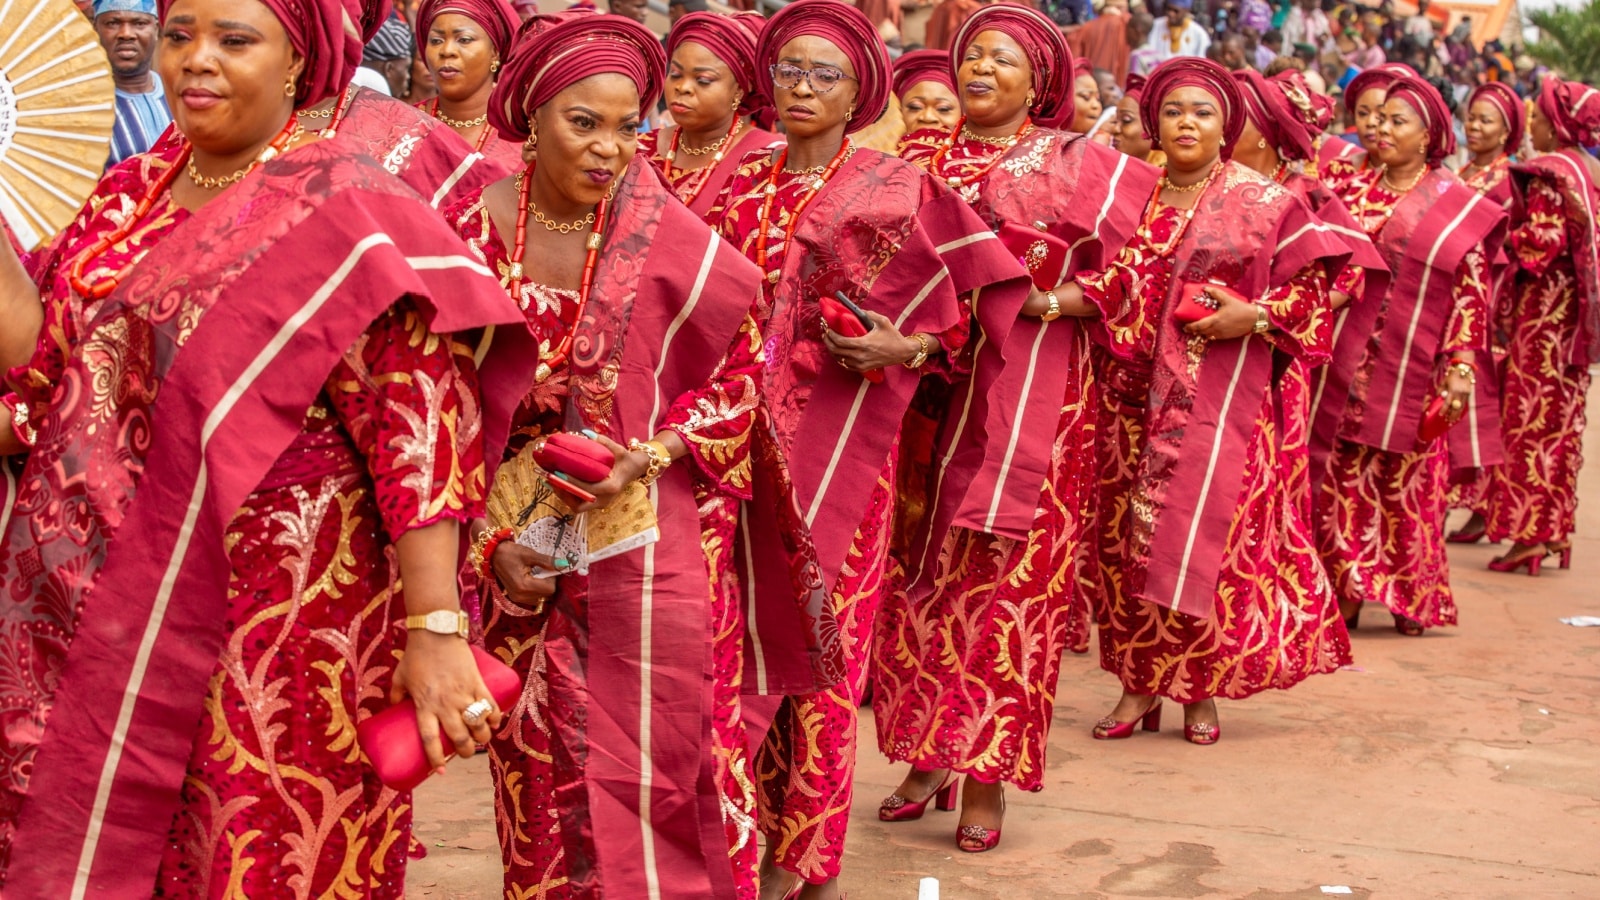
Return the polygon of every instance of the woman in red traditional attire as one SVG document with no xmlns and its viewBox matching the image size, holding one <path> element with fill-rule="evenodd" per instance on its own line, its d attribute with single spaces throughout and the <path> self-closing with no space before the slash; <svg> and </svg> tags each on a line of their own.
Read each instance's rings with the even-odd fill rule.
<svg viewBox="0 0 1600 900">
<path fill-rule="evenodd" d="M 1342 322 L 1313 421 L 1313 457 L 1319 550 L 1349 626 L 1355 628 L 1363 602 L 1384 603 L 1401 634 L 1420 635 L 1426 628 L 1457 623 L 1442 535 L 1450 457 L 1436 424 L 1451 423 L 1450 443 L 1460 442 L 1480 466 L 1499 461 L 1498 408 L 1491 396 L 1492 379 L 1475 375 L 1488 356 L 1491 300 L 1506 217 L 1500 206 L 1467 186 L 1439 164 L 1455 149 L 1450 113 L 1437 91 L 1418 78 L 1395 81 L 1378 116 L 1372 168 L 1349 182 L 1343 197 L 1386 261 L 1392 284 L 1380 302 L 1352 303 Z"/>
<path fill-rule="evenodd" d="M 10 861 L 4 890 L 16 897 L 403 896 L 412 801 L 379 783 L 356 744 L 355 723 L 407 692 L 415 698 L 424 745 L 434 767 L 451 751 L 470 756 L 498 719 L 469 652 L 454 580 L 461 522 L 482 513 L 487 453 L 498 457 L 514 403 L 496 399 L 502 380 L 525 379 L 528 343 L 519 313 L 433 210 L 356 147 L 306 135 L 293 112 L 333 94 L 359 63 L 361 46 L 340 2 L 178 0 L 164 5 L 159 65 L 180 134 L 172 155 L 138 155 L 113 168 L 29 278 L 0 250 L 5 363 L 39 426 L 0 550 L 6 596 L 0 838 Z M 465 332 L 501 326 L 479 364 Z"/>
<path fill-rule="evenodd" d="M 913 766 L 899 788 L 879 806 L 881 820 L 919 819 L 930 798 L 960 772 L 967 777 L 957 845 L 970 853 L 994 848 L 1001 832 L 1004 782 L 1033 792 L 1042 789 L 1046 746 L 1062 652 L 1088 650 L 1087 587 L 1098 580 L 1081 550 L 1092 528 L 1095 384 L 1086 328 L 1048 316 L 992 326 L 1009 329 L 1004 357 L 979 353 L 969 391 L 955 391 L 942 413 L 948 429 L 963 421 L 980 423 L 971 444 L 934 455 L 941 462 L 971 452 L 984 462 L 963 496 L 943 471 L 927 490 L 932 518 L 906 586 L 892 594 L 879 618 L 874 705 L 881 751 Z M 992 229 L 1045 235 L 1071 252 L 1034 280 L 1047 292 L 1078 273 L 1103 269 L 1137 227 L 1138 203 L 1156 186 L 1157 170 L 1056 126 L 1072 119 L 1071 54 L 1056 25 L 1026 7 L 994 5 L 975 13 L 957 35 L 954 54 L 965 115 L 952 134 L 923 131 L 907 138 L 902 155 L 959 192 Z M 981 321 L 1018 310 L 995 308 L 985 294 L 977 311 Z"/>
<path fill-rule="evenodd" d="M 681 201 L 704 218 L 745 155 L 761 148 L 781 144 L 781 137 L 756 125 L 753 119 L 765 103 L 754 61 L 756 40 L 765 19 L 754 13 L 727 15 L 696 11 L 680 18 L 666 40 L 669 63 L 665 97 L 676 126 L 643 135 L 639 141 L 640 153 L 661 171 Z"/>
<path fill-rule="evenodd" d="M 835 897 L 852 793 L 858 711 L 887 564 L 899 426 L 922 376 L 951 372 L 967 336 L 968 294 L 987 285 L 997 304 L 1020 303 L 1020 269 L 961 199 L 904 160 L 851 145 L 847 135 L 881 116 L 890 92 L 890 64 L 882 41 L 859 10 L 833 0 L 798 0 L 771 18 L 758 46 L 758 70 L 772 72 L 771 90 L 788 139 L 783 149 L 749 155 L 720 201 L 721 233 L 767 274 L 756 317 L 766 338 L 762 417 L 757 436 L 754 502 L 746 504 L 742 566 L 751 603 L 788 611 L 788 629 L 822 632 L 814 651 L 781 656 L 760 645 L 743 684 L 747 692 L 783 696 L 756 761 L 761 830 L 768 840 L 761 881 L 763 897 L 783 898 L 798 884 L 807 899 Z M 857 338 L 822 324 L 831 307 L 851 316 L 837 295 L 862 308 L 872 330 Z"/>
<path fill-rule="evenodd" d="M 1468 98 L 1465 130 L 1470 158 L 1458 173 L 1466 184 L 1503 206 L 1514 221 L 1519 215 L 1520 200 L 1512 174 L 1512 158 L 1521 146 L 1527 116 L 1521 98 L 1504 82 L 1489 82 L 1474 89 Z M 1464 526 L 1446 537 L 1447 543 L 1477 543 L 1486 533 L 1483 514 L 1491 477 L 1488 468 L 1468 468 L 1453 473 L 1448 507 L 1470 509 L 1472 515 Z M 1500 382 L 1505 339 L 1498 332 L 1492 335 L 1494 350 L 1485 372 Z M 1497 322 L 1504 318 L 1512 287 L 1510 281 L 1502 281 L 1493 292 Z M 1451 444 L 1452 458 L 1457 456 L 1460 446 L 1459 442 Z M 1508 267 L 1506 277 L 1514 275 L 1514 268 Z"/>
<path fill-rule="evenodd" d="M 1330 286 L 1330 305 L 1335 312 L 1342 309 L 1353 294 L 1371 291 L 1378 297 L 1387 286 L 1386 268 L 1365 231 L 1350 214 L 1347 206 L 1320 181 L 1297 170 L 1311 163 L 1315 156 L 1314 137 L 1320 130 L 1317 107 L 1300 71 L 1290 70 L 1268 79 L 1252 69 L 1233 72 L 1245 105 L 1245 124 L 1232 159 L 1295 191 L 1351 250 L 1351 261 Z M 1313 382 L 1321 383 L 1323 370 L 1319 368 Z"/>
<path fill-rule="evenodd" d="M 907 136 L 928 128 L 949 133 L 961 117 L 961 109 L 951 71 L 950 54 L 946 51 L 926 49 L 905 53 L 896 60 L 893 67 L 893 92 L 899 101 Z"/>
<path fill-rule="evenodd" d="M 1600 90 L 1547 76 L 1530 117 L 1529 132 L 1536 156 L 1513 166 L 1524 197 L 1523 212 L 1511 237 L 1517 271 L 1501 328 L 1509 337 L 1501 394 L 1501 416 L 1506 462 L 1492 470 L 1484 516 L 1490 541 L 1512 540 L 1512 548 L 1489 565 L 1499 572 L 1525 567 L 1535 575 L 1545 554 L 1558 554 L 1562 569 L 1570 566 L 1590 367 L 1600 360 L 1600 274 L 1596 230 L 1600 225 L 1600 167 L 1581 147 L 1600 144 Z"/>
<path fill-rule="evenodd" d="M 1359 147 L 1341 139 L 1326 140 L 1319 151 L 1316 175 L 1335 193 L 1342 194 L 1350 181 L 1359 175 L 1373 170 L 1373 153 L 1377 139 L 1377 123 L 1388 87 L 1401 78 L 1416 76 L 1415 71 L 1403 63 L 1388 63 L 1362 71 L 1349 82 L 1344 91 L 1348 121 L 1354 124 L 1359 140 Z"/>
<path fill-rule="evenodd" d="M 742 730 L 738 688 L 744 627 L 732 566 L 737 504 L 750 490 L 748 444 L 758 398 L 760 339 L 747 319 L 760 274 L 676 199 L 636 148 L 641 117 L 659 97 L 666 64 L 660 44 L 643 25 L 615 15 L 581 14 L 542 21 L 518 40 L 491 101 L 489 119 L 503 137 L 528 147 L 528 164 L 517 173 L 465 198 L 445 215 L 521 306 L 539 344 L 537 372 L 519 391 L 513 448 L 558 431 L 590 431 L 616 455 L 609 479 L 587 487 L 604 506 L 631 484 L 643 484 L 653 500 L 661 541 L 551 578 L 532 577 L 533 566 L 555 573 L 570 568 L 515 542 L 508 531 L 479 530 L 474 553 L 491 607 L 486 646 L 524 675 L 526 691 L 490 745 L 506 896 L 649 896 L 680 898 L 755 896 L 754 792 Z"/>
<path fill-rule="evenodd" d="M 1306 465 L 1310 367 L 1326 360 L 1331 330 L 1328 289 L 1351 252 L 1295 193 L 1226 157 L 1244 131 L 1244 103 L 1228 71 L 1210 60 L 1177 58 L 1156 67 L 1141 99 L 1142 118 L 1168 155 L 1168 165 L 1134 237 L 1104 274 L 1083 276 L 1057 294 L 1069 314 L 1097 317 L 1107 351 L 1119 361 L 1118 380 L 1105 383 L 1103 444 L 1101 566 L 1108 575 L 1097 613 L 1102 667 L 1118 675 L 1124 690 L 1119 704 L 1093 729 L 1096 739 L 1129 738 L 1137 724 L 1156 730 L 1163 697 L 1184 703 L 1184 737 L 1199 745 L 1220 739 L 1215 697 L 1244 698 L 1269 688 L 1284 689 L 1349 662 L 1349 646 L 1329 586 L 1315 555 Z"/>
<path fill-rule="evenodd" d="M 523 162 L 521 145 L 504 139 L 487 120 L 489 97 L 514 43 L 522 20 L 506 0 L 423 0 L 416 9 L 414 26 L 419 52 L 437 88 L 438 94 L 417 107 L 451 128 L 481 154 L 501 166 L 505 172 L 519 170 Z"/>
<path fill-rule="evenodd" d="M 1077 133 L 1088 134 L 1092 131 L 1103 110 L 1099 92 L 1099 86 L 1094 76 L 1091 64 L 1085 59 L 1076 59 L 1073 63 L 1071 84 L 1074 96 L 1073 114 L 1070 124 L 1065 125 L 1066 130 Z"/>
</svg>

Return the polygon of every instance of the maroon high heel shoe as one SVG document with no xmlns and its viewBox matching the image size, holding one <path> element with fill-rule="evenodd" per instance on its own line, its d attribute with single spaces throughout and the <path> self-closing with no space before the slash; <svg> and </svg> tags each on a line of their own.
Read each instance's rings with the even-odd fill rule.
<svg viewBox="0 0 1600 900">
<path fill-rule="evenodd" d="M 1159 732 L 1161 713 L 1161 702 L 1158 698 L 1141 716 L 1130 722 L 1118 722 L 1109 715 L 1101 719 L 1094 727 L 1091 735 L 1098 740 L 1115 740 L 1131 738 L 1137 724 L 1141 725 L 1143 730 L 1149 732 Z"/>
<path fill-rule="evenodd" d="M 1475 544 L 1486 538 L 1487 527 L 1484 522 L 1476 531 L 1468 532 L 1464 527 L 1448 534 L 1445 539 L 1446 543 L 1455 544 Z"/>
<path fill-rule="evenodd" d="M 955 811 L 959 785 L 956 772 L 950 771 L 939 788 L 921 801 L 912 801 L 895 792 L 881 802 L 879 813 L 880 820 L 887 822 L 899 822 L 917 820 L 923 816 L 930 801 L 934 801 L 936 809 L 943 811 Z"/>
<path fill-rule="evenodd" d="M 1426 627 L 1418 620 L 1398 614 L 1393 614 L 1394 626 L 1396 631 L 1402 635 L 1412 637 L 1423 636 Z"/>
<path fill-rule="evenodd" d="M 1540 548 L 1527 551 L 1524 555 L 1513 559 L 1510 553 L 1493 559 L 1488 564 L 1489 570 L 1502 573 L 1509 573 L 1514 572 L 1521 568 L 1527 567 L 1529 577 L 1538 577 L 1543 557 L 1549 553 L 1547 549 Z"/>
<path fill-rule="evenodd" d="M 1220 726 L 1207 723 L 1198 723 L 1196 725 L 1184 725 L 1184 737 L 1190 743 L 1203 746 L 1217 743 L 1220 739 Z"/>
<path fill-rule="evenodd" d="M 964 852 L 973 853 L 987 852 L 998 846 L 1001 838 L 1001 828 L 990 829 L 976 825 L 958 826 L 957 833 L 957 847 Z M 1001 816 L 1003 822 L 1005 808 L 1005 797 L 1002 793 Z"/>
<path fill-rule="evenodd" d="M 1569 570 L 1571 566 L 1572 555 L 1573 551 L 1572 542 L 1569 540 L 1558 545 L 1554 544 L 1547 544 L 1547 555 L 1559 555 L 1559 561 L 1558 567 L 1563 570 Z"/>
</svg>

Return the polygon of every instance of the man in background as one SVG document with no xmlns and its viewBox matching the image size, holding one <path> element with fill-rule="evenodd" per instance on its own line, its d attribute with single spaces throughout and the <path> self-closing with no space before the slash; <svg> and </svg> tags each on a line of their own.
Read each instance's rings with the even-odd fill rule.
<svg viewBox="0 0 1600 900">
<path fill-rule="evenodd" d="M 1178 56 L 1203 57 L 1208 55 L 1211 39 L 1205 28 L 1200 25 L 1191 13 L 1193 0 L 1167 0 L 1165 16 L 1156 20 L 1145 47 L 1153 52 L 1158 62 Z"/>
<path fill-rule="evenodd" d="M 151 69 L 158 30 L 155 0 L 97 0 L 94 5 L 94 26 L 111 67 L 115 86 L 115 123 L 107 168 L 149 149 L 172 121 L 160 79 Z"/>
</svg>

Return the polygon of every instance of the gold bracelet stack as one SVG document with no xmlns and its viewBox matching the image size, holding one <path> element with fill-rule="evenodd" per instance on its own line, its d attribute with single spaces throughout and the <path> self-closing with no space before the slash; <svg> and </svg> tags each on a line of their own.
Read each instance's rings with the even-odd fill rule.
<svg viewBox="0 0 1600 900">
<path fill-rule="evenodd" d="M 921 333 L 913 333 L 910 337 L 919 344 L 919 349 L 913 358 L 903 364 L 906 368 L 914 370 L 919 369 L 925 364 L 932 350 L 931 344 L 927 337 Z"/>
<path fill-rule="evenodd" d="M 637 480 L 641 485 L 648 486 L 654 483 L 672 464 L 673 460 L 665 445 L 658 440 L 642 441 L 635 438 L 630 440 L 627 447 L 630 451 L 645 453 L 650 460 L 645 473 Z"/>
<path fill-rule="evenodd" d="M 1060 318 L 1062 314 L 1059 299 L 1054 290 L 1045 292 L 1048 305 L 1046 312 L 1041 315 L 1041 321 L 1048 323 Z"/>
<path fill-rule="evenodd" d="M 1447 373 L 1456 375 L 1466 379 L 1474 386 L 1476 382 L 1476 372 L 1475 367 L 1470 364 L 1463 361 L 1457 361 L 1451 363 L 1447 368 Z"/>
</svg>

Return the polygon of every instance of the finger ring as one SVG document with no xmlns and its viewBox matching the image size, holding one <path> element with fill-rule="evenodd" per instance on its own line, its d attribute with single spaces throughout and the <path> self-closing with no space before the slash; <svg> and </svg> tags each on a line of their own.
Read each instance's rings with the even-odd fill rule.
<svg viewBox="0 0 1600 900">
<path fill-rule="evenodd" d="M 1449 403 L 1449 408 L 1453 410 L 1458 410 L 1462 408 L 1462 402 L 1458 399 L 1454 399 Z"/>
<path fill-rule="evenodd" d="M 489 713 L 495 708 L 490 700 L 480 698 L 472 703 L 463 710 L 462 715 L 465 722 L 470 725 L 476 725 Z"/>
</svg>

